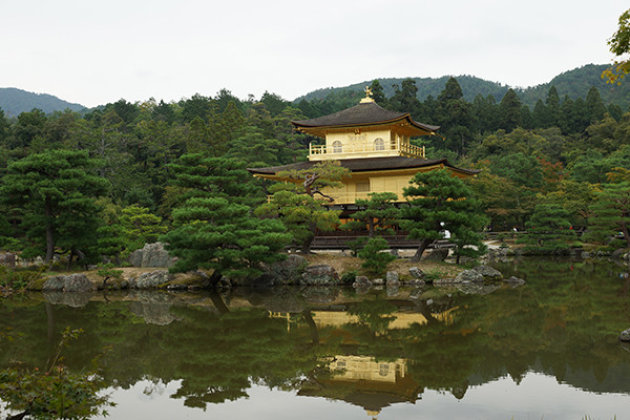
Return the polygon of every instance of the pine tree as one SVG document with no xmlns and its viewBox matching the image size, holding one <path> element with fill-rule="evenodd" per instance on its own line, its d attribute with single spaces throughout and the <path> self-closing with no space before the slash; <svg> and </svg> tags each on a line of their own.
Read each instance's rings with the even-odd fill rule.
<svg viewBox="0 0 630 420">
<path fill-rule="evenodd" d="M 382 86 L 379 81 L 376 79 L 371 82 L 370 88 L 372 93 L 372 97 L 376 103 L 382 107 L 386 108 L 389 104 L 386 97 Z"/>
<path fill-rule="evenodd" d="M 354 220 L 342 226 L 346 230 L 364 230 L 367 226 L 368 232 L 368 236 L 372 238 L 376 234 L 390 234 L 392 226 L 396 224 L 400 215 L 400 211 L 393 203 L 398 200 L 395 193 L 386 192 L 384 193 L 370 193 L 368 199 L 357 199 L 355 205 L 360 209 L 351 215 Z"/>
<path fill-rule="evenodd" d="M 546 113 L 544 128 L 555 126 L 560 127 L 561 113 L 560 103 L 560 99 L 556 88 L 552 85 L 549 90 L 545 102 L 547 114 Z"/>
<path fill-rule="evenodd" d="M 521 103 L 515 91 L 510 87 L 500 102 L 499 109 L 501 120 L 500 128 L 502 128 L 509 132 L 515 128 L 521 126 L 522 121 L 521 116 L 522 116 Z"/>
<path fill-rule="evenodd" d="M 589 238 L 605 243 L 611 238 L 621 231 L 626 247 L 630 248 L 630 182 L 624 181 L 625 182 L 603 184 L 601 191 L 597 192 L 595 199 L 590 209 L 592 213 L 589 223 Z"/>
<path fill-rule="evenodd" d="M 105 193 L 110 185 L 107 181 L 93 174 L 96 163 L 85 151 L 51 150 L 43 153 L 30 155 L 9 165 L 0 188 L 0 196 L 7 205 L 21 208 L 23 212 L 22 227 L 29 245 L 25 251 L 25 255 L 38 255 L 45 252 L 45 262 L 51 262 L 57 245 L 72 255 L 83 254 L 87 255 L 95 249 L 97 240 L 95 236 L 98 225 L 98 214 L 100 210 L 95 201 L 97 197 Z"/>
<path fill-rule="evenodd" d="M 390 248 L 385 238 L 379 237 L 374 237 L 369 239 L 361 251 L 358 252 L 358 256 L 363 260 L 362 267 L 368 271 L 375 274 L 380 275 L 384 274 L 390 262 L 396 259 L 396 256 L 388 252 L 383 252 Z"/>
<path fill-rule="evenodd" d="M 598 89 L 593 86 L 589 90 L 586 97 L 586 110 L 588 119 L 591 124 L 603 119 L 604 116 L 607 110 L 602 100 Z"/>
<path fill-rule="evenodd" d="M 327 231 L 333 230 L 339 221 L 340 210 L 331 210 L 323 206 L 322 200 L 328 203 L 332 199 L 324 192 L 326 188 L 337 188 L 342 185 L 340 180 L 349 171 L 333 161 L 326 161 L 315 165 L 310 169 L 279 172 L 279 176 L 287 179 L 291 182 L 276 184 L 269 189 L 273 194 L 269 202 L 260 206 L 256 211 L 257 216 L 281 220 L 292 235 L 294 245 L 300 247 L 304 253 L 309 253 L 311 244 L 317 230 Z"/>
<path fill-rule="evenodd" d="M 282 222 L 270 219 L 261 220 L 253 216 L 251 207 L 245 204 L 253 200 L 246 196 L 253 192 L 252 180 L 242 164 L 232 159 L 212 158 L 197 154 L 183 156 L 173 168 L 175 175 L 174 184 L 186 190 L 182 198 L 187 198 L 172 214 L 174 228 L 162 237 L 168 244 L 166 249 L 179 259 L 171 270 L 175 272 L 205 268 L 214 270 L 211 281 L 214 285 L 224 275 L 236 277 L 257 276 L 261 271 L 261 263 L 271 263 L 283 258 L 282 251 L 290 239 Z"/>
<path fill-rule="evenodd" d="M 476 248 L 475 254 L 484 253 L 484 248 L 479 233 L 486 222 L 478 201 L 473 197 L 472 190 L 460 179 L 451 175 L 445 170 L 436 170 L 428 172 L 415 174 L 410 186 L 403 191 L 408 200 L 410 206 L 402 208 L 401 220 L 400 224 L 401 228 L 409 232 L 408 238 L 422 241 L 413 259 L 419 260 L 425 250 L 433 241 L 443 238 L 446 230 L 451 232 L 453 242 L 457 245 L 456 255 L 469 254 L 463 250 L 469 246 Z"/>
<path fill-rule="evenodd" d="M 558 205 L 552 204 L 538 204 L 535 208 L 529 220 L 526 224 L 527 234 L 522 242 L 526 244 L 525 249 L 530 252 L 556 252 L 568 249 L 576 236 L 569 221 L 569 215 L 567 211 Z"/>
</svg>

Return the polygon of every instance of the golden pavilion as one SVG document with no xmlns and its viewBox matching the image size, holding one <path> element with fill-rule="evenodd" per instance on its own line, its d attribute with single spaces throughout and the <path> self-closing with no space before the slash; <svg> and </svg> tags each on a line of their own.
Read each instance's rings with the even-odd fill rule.
<svg viewBox="0 0 630 420">
<path fill-rule="evenodd" d="M 277 174 L 282 171 L 309 169 L 316 164 L 323 161 L 339 161 L 341 166 L 349 169 L 350 173 L 343 181 L 343 188 L 322 191 L 334 199 L 329 205 L 345 208 L 352 207 L 357 199 L 367 199 L 370 193 L 379 192 L 391 192 L 396 193 L 400 202 L 404 201 L 403 190 L 416 173 L 444 168 L 450 171 L 454 176 L 465 177 L 474 175 L 477 171 L 458 168 L 452 165 L 445 159 L 426 159 L 425 148 L 413 145 L 409 140 L 413 137 L 435 135 L 439 127 L 414 121 L 408 113 L 387 110 L 378 105 L 370 96 L 371 92 L 366 87 L 366 97 L 362 99 L 358 105 L 335 113 L 312 119 L 291 122 L 297 131 L 324 139 L 324 144 L 319 145 L 309 144 L 308 161 L 281 166 L 247 169 L 255 176 L 273 180 L 282 180 Z"/>
</svg>

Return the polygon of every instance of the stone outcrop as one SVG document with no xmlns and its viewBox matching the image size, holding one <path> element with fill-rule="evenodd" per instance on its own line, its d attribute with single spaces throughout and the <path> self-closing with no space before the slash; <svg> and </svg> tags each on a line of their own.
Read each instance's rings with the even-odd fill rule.
<svg viewBox="0 0 630 420">
<path fill-rule="evenodd" d="M 331 266 L 322 264 L 323 265 L 314 265 L 306 267 L 301 276 L 300 283 L 301 285 L 314 286 L 319 286 L 338 285 L 340 281 L 339 277 L 335 269 Z"/>
<path fill-rule="evenodd" d="M 151 272 L 143 273 L 135 277 L 129 278 L 128 283 L 130 288 L 137 289 L 147 289 L 158 288 L 164 285 L 173 279 L 173 276 L 166 270 L 157 270 Z"/>
<path fill-rule="evenodd" d="M 164 267 L 169 268 L 175 263 L 175 258 L 171 258 L 165 249 L 163 243 L 157 242 L 155 243 L 145 244 L 143 248 L 132 252 L 129 257 L 129 263 L 135 267 Z"/>
<path fill-rule="evenodd" d="M 502 273 L 490 266 L 486 265 L 481 265 L 474 268 L 472 269 L 482 275 L 484 279 L 495 280 L 501 280 L 503 277 Z"/>
<path fill-rule="evenodd" d="M 483 282 L 484 278 L 482 274 L 475 270 L 465 270 L 457 275 L 454 282 L 457 283 Z"/>
<path fill-rule="evenodd" d="M 16 267 L 17 261 L 17 255 L 12 253 L 0 253 L 0 265 L 12 268 Z"/>
<path fill-rule="evenodd" d="M 630 342 L 630 329 L 628 329 L 623 331 L 622 331 L 619 336 L 619 340 L 625 342 Z"/>
<path fill-rule="evenodd" d="M 365 276 L 359 276 L 361 275 L 357 276 L 356 277 L 352 287 L 357 288 L 367 288 L 371 287 L 373 283 Z"/>
<path fill-rule="evenodd" d="M 264 272 L 260 279 L 271 286 L 278 285 L 299 284 L 302 278 L 302 275 L 308 265 L 308 261 L 302 256 L 294 254 L 290 254 L 285 260 L 268 265 L 264 267 Z"/>
<path fill-rule="evenodd" d="M 89 280 L 85 274 L 77 273 L 76 274 L 53 276 L 48 278 L 44 283 L 42 290 L 45 291 L 80 292 L 90 292 L 97 289 L 96 285 Z"/>
<path fill-rule="evenodd" d="M 396 287 L 400 286 L 400 282 L 398 273 L 394 271 L 388 271 L 386 274 L 386 283 L 387 287 Z"/>
<path fill-rule="evenodd" d="M 409 267 L 409 272 L 412 277 L 416 279 L 422 279 L 425 275 L 423 271 L 417 267 L 411 267 L 410 269 Z"/>
<path fill-rule="evenodd" d="M 448 257 L 449 253 L 449 249 L 445 248 L 440 248 L 442 249 L 435 249 L 426 254 L 422 257 L 422 260 L 427 261 L 443 261 Z"/>
</svg>

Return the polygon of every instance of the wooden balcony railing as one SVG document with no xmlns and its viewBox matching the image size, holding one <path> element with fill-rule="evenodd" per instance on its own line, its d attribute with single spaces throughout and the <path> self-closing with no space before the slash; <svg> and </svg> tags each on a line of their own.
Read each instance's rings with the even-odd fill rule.
<svg viewBox="0 0 630 420">
<path fill-rule="evenodd" d="M 309 160 L 335 160 L 347 158 L 348 159 L 352 158 L 390 156 L 401 156 L 421 158 L 425 158 L 425 146 L 420 147 L 404 143 L 398 141 L 376 147 L 373 143 L 366 143 L 336 146 L 318 145 L 309 144 Z"/>
</svg>

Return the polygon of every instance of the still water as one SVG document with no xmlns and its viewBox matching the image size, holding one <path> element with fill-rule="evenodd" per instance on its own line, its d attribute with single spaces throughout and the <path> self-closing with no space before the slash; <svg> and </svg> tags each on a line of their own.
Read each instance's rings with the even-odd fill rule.
<svg viewBox="0 0 630 420">
<path fill-rule="evenodd" d="M 101 391 L 117 404 L 108 410 L 110 419 L 209 419 L 504 419 L 630 419 L 630 348 L 616 340 L 620 331 L 630 327 L 630 267 L 607 261 L 591 262 L 539 259 L 526 259 L 495 266 L 506 274 L 525 278 L 527 285 L 515 288 L 500 284 L 460 287 L 433 287 L 374 290 L 363 294 L 344 288 L 286 288 L 263 291 L 237 289 L 223 294 L 143 292 L 92 294 L 35 294 L 0 301 L 0 327 L 16 336 L 12 341 L 0 341 L 0 369 L 18 360 L 31 367 L 43 369 L 55 351 L 64 327 L 81 328 L 85 331 L 65 352 L 64 363 L 74 372 L 87 368 L 96 355 L 103 353 L 100 364 L 105 381 Z M 5 408 L 0 408 L 0 419 L 9 415 Z"/>
</svg>

